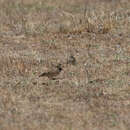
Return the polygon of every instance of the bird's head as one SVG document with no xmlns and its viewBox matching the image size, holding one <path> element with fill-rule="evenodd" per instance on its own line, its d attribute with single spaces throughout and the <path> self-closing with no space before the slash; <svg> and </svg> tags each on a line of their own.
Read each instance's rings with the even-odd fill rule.
<svg viewBox="0 0 130 130">
<path fill-rule="evenodd" d="M 60 72 L 61 71 L 63 70 L 62 67 L 62 66 L 63 65 L 59 64 L 56 66 Z"/>
</svg>

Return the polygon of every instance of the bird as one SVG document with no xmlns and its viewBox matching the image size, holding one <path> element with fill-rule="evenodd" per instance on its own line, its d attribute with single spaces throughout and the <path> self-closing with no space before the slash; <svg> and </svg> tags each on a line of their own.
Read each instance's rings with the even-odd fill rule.
<svg viewBox="0 0 130 130">
<path fill-rule="evenodd" d="M 76 60 L 74 56 L 72 55 L 70 55 L 67 61 L 67 64 L 76 65 Z"/>
<path fill-rule="evenodd" d="M 58 76 L 63 69 L 61 66 L 61 64 L 58 64 L 55 69 L 54 71 L 54 69 L 50 71 L 42 73 L 42 74 L 38 76 L 40 77 L 48 77 L 50 79 L 55 80 L 55 77 Z"/>
</svg>

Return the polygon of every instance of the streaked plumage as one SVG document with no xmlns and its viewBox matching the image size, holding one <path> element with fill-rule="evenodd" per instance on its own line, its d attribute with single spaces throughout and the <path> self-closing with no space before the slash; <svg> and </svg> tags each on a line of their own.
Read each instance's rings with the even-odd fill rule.
<svg viewBox="0 0 130 130">
<path fill-rule="evenodd" d="M 57 77 L 63 69 L 62 70 L 61 64 L 59 64 L 57 65 L 55 70 L 50 70 L 52 71 L 45 72 L 38 76 L 41 77 L 48 77 L 50 79 L 55 79 L 56 75 Z"/>
</svg>

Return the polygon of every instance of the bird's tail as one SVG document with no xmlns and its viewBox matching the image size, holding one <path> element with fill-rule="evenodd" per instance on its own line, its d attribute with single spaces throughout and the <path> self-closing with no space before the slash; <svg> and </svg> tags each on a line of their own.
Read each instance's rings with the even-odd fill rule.
<svg viewBox="0 0 130 130">
<path fill-rule="evenodd" d="M 42 74 L 38 76 L 41 77 L 48 75 L 47 74 L 47 73 L 42 73 Z"/>
</svg>

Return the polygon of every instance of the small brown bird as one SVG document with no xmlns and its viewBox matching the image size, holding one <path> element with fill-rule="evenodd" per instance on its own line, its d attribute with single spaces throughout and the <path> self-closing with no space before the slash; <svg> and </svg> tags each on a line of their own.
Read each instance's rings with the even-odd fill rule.
<svg viewBox="0 0 130 130">
<path fill-rule="evenodd" d="M 62 70 L 61 64 L 59 64 L 56 66 L 56 70 L 52 70 L 48 72 L 45 72 L 38 76 L 41 77 L 48 77 L 49 79 L 53 79 L 54 80 L 56 76 L 58 76 L 63 69 Z"/>
<path fill-rule="evenodd" d="M 75 57 L 71 55 L 72 56 L 69 56 L 67 63 L 67 64 L 76 65 L 76 61 Z"/>
</svg>

